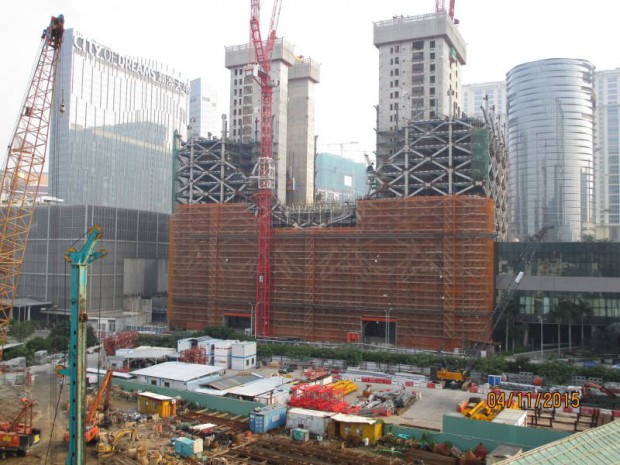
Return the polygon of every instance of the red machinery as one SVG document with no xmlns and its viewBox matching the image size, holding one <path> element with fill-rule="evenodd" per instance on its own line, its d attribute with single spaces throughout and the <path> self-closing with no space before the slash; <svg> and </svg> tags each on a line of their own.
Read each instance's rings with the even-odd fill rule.
<svg viewBox="0 0 620 465">
<path fill-rule="evenodd" d="M 270 316 L 271 306 L 271 279 L 270 261 L 271 227 L 272 191 L 275 186 L 275 170 L 273 161 L 272 118 L 272 89 L 274 85 L 270 78 L 271 58 L 276 36 L 276 31 L 281 5 L 281 0 L 274 0 L 273 10 L 267 40 L 263 42 L 260 31 L 260 0 L 251 0 L 251 17 L 250 22 L 251 44 L 254 50 L 256 63 L 258 67 L 255 78 L 261 89 L 260 130 L 260 155 L 258 161 L 258 186 L 259 190 L 258 211 L 259 224 L 258 231 L 258 253 L 256 287 L 256 336 L 271 336 Z"/>
<path fill-rule="evenodd" d="M 29 399 L 21 398 L 22 410 L 12 422 L 4 421 L 0 421 L 0 451 L 4 452 L 6 451 L 15 452 L 19 455 L 25 455 L 28 448 L 40 441 L 40 430 L 32 427 L 33 409 L 33 403 Z"/>
<path fill-rule="evenodd" d="M 195 347 L 181 351 L 179 362 L 199 364 L 206 365 L 207 361 L 206 349 L 203 347 Z"/>
<path fill-rule="evenodd" d="M 350 414 L 359 411 L 360 407 L 354 407 L 348 404 L 344 399 L 344 389 L 326 385 L 311 385 L 303 384 L 295 386 L 291 389 L 291 396 L 289 402 L 289 406 L 324 411 Z"/>
<path fill-rule="evenodd" d="M 110 394 L 112 382 L 111 383 L 113 370 L 109 369 L 106 374 L 101 384 L 98 392 L 85 419 L 85 429 L 84 438 L 86 443 L 92 443 L 98 441 L 100 431 L 98 417 L 97 419 L 98 408 L 103 398 L 103 406 L 102 411 L 104 415 L 104 422 L 110 405 Z M 66 430 L 63 438 L 66 444 L 69 442 L 69 431 Z"/>
<path fill-rule="evenodd" d="M 64 16 L 53 17 L 48 27 L 43 31 L 41 48 L 36 63 L 19 115 L 16 127 L 8 147 L 8 152 L 0 184 L 0 200 L 2 204 L 2 211 L 0 215 L 0 361 L 5 346 L 14 299 L 30 229 L 32 216 L 36 203 L 41 176 L 46 157 L 49 128 L 55 83 L 64 29 Z"/>
<path fill-rule="evenodd" d="M 455 0 L 450 0 L 448 13 L 451 20 L 456 24 L 460 23 L 459 22 L 458 20 L 454 18 L 454 14 Z M 445 0 L 436 0 L 436 12 L 443 11 L 445 11 Z"/>
<path fill-rule="evenodd" d="M 126 331 L 124 332 L 116 333 L 112 335 L 105 338 L 103 344 L 106 355 L 110 356 L 115 355 L 116 349 L 130 348 L 134 348 L 139 336 L 137 332 L 133 331 Z"/>
</svg>

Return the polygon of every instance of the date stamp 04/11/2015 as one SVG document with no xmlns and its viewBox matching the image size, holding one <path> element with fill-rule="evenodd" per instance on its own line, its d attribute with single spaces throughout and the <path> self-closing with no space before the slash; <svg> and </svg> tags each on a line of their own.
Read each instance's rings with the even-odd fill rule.
<svg viewBox="0 0 620 465">
<path fill-rule="evenodd" d="M 580 394 L 575 391 L 562 393 L 558 392 L 502 392 L 489 392 L 487 395 L 487 404 L 492 408 L 498 407 L 505 408 L 511 408 L 515 403 L 517 407 L 527 409 L 550 408 L 560 408 L 564 407 L 579 408 L 580 404 Z"/>
</svg>

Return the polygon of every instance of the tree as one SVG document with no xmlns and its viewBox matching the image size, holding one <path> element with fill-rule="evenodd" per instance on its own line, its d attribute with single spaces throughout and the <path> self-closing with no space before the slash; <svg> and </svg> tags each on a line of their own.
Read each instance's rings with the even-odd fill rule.
<svg viewBox="0 0 620 465">
<path fill-rule="evenodd" d="M 8 335 L 16 339 L 20 342 L 22 342 L 26 339 L 33 334 L 37 326 L 37 322 L 30 320 L 26 321 L 13 321 L 11 322 Z"/>
<path fill-rule="evenodd" d="M 584 322 L 593 317 L 594 311 L 586 300 L 580 297 L 579 297 L 574 304 L 577 318 L 581 320 L 581 344 L 582 350 L 584 347 L 584 341 L 585 337 L 584 332 Z"/>
<path fill-rule="evenodd" d="M 551 312 L 558 326 L 558 354 L 561 354 L 561 326 L 563 322 L 569 321 L 570 317 L 570 309 L 565 300 L 561 300 L 558 304 L 554 306 L 553 310 Z M 569 333 L 569 347 L 570 345 L 570 331 Z"/>
</svg>

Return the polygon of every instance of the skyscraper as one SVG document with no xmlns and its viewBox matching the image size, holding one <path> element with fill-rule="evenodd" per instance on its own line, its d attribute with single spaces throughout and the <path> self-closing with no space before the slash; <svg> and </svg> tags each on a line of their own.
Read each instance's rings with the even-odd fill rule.
<svg viewBox="0 0 620 465">
<path fill-rule="evenodd" d="M 594 128 L 594 112 L 593 93 L 594 67 L 587 60 L 554 58 L 517 65 L 507 73 L 509 172 L 509 189 L 512 206 L 512 221 L 517 238 L 524 239 L 535 233 L 544 226 L 555 226 L 547 235 L 548 240 L 565 241 L 577 241 L 592 231 Z"/>
<path fill-rule="evenodd" d="M 462 95 L 459 68 L 466 63 L 466 47 L 463 39 L 445 10 L 436 13 L 407 17 L 399 16 L 389 20 L 374 23 L 374 44 L 379 50 L 378 155 L 390 153 L 390 142 L 394 142 L 394 132 L 411 120 L 425 120 L 442 118 L 459 113 Z"/>
<path fill-rule="evenodd" d="M 601 235 L 614 241 L 620 241 L 620 170 L 619 166 L 620 150 L 620 101 L 618 97 L 618 90 L 620 86 L 620 68 L 596 72 L 596 138 L 595 167 L 595 213 L 597 226 L 602 226 L 603 230 Z"/>
<path fill-rule="evenodd" d="M 190 81 L 189 125 L 190 134 L 194 137 L 198 137 L 209 138 L 209 135 L 220 137 L 222 126 L 221 116 L 218 111 L 217 93 L 208 84 L 206 80 L 202 78 L 197 78 Z"/>
<path fill-rule="evenodd" d="M 183 135 L 188 124 L 187 103 L 189 91 L 186 80 L 164 65 L 151 60 L 124 55 L 85 37 L 72 28 L 65 32 L 55 99 L 55 107 L 65 106 L 65 114 L 53 113 L 50 147 L 49 190 L 51 195 L 61 199 L 67 204 L 84 204 L 170 213 L 171 204 L 173 132 L 178 129 Z"/>
<path fill-rule="evenodd" d="M 505 121 L 506 111 L 506 82 L 503 81 L 482 83 L 466 84 L 462 86 L 463 101 L 462 106 L 462 112 L 469 116 L 474 116 L 480 118 L 484 117 L 481 107 L 488 107 L 489 111 L 493 109 L 495 114 L 500 116 L 503 122 Z"/>
<path fill-rule="evenodd" d="M 320 80 L 320 68 L 316 61 L 294 55 L 292 44 L 283 39 L 277 39 L 272 53 L 271 78 L 274 86 L 272 110 L 273 114 L 273 154 L 276 170 L 276 195 L 280 202 L 299 205 L 312 203 L 314 188 L 314 86 Z M 254 51 L 248 44 L 226 47 L 226 66 L 231 73 L 229 124 L 228 135 L 232 141 L 246 143 L 255 143 L 259 142 L 260 87 L 252 75 L 252 62 L 254 58 Z"/>
</svg>

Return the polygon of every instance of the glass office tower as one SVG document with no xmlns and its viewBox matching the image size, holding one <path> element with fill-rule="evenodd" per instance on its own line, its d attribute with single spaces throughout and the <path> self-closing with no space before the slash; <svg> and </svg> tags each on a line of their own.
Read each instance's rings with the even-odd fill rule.
<svg viewBox="0 0 620 465">
<path fill-rule="evenodd" d="M 178 130 L 184 136 L 188 121 L 188 83 L 172 70 L 155 61 L 123 55 L 83 36 L 72 28 L 65 32 L 55 97 L 55 108 L 59 110 L 64 103 L 65 112 L 53 111 L 49 165 L 50 195 L 61 199 L 67 204 L 86 204 L 167 213 L 171 211 L 173 131 Z"/>
<path fill-rule="evenodd" d="M 509 172 L 509 184 L 513 222 L 516 237 L 522 240 L 535 233 L 544 226 L 553 225 L 554 229 L 548 232 L 547 240 L 568 241 L 580 241 L 584 234 L 590 234 L 592 225 L 594 132 L 593 65 L 586 60 L 553 58 L 519 65 L 507 72 Z"/>
</svg>

